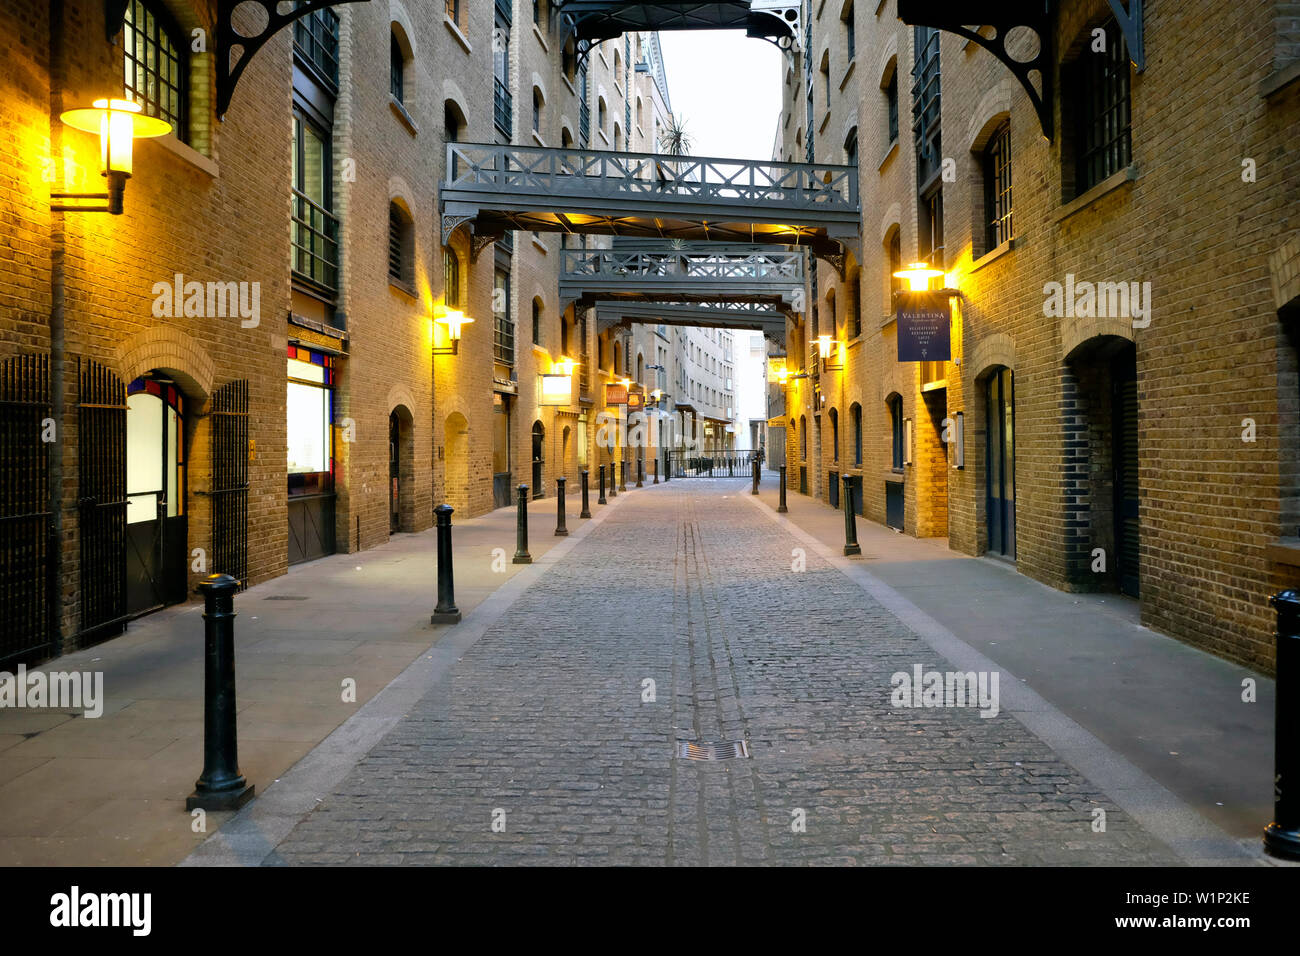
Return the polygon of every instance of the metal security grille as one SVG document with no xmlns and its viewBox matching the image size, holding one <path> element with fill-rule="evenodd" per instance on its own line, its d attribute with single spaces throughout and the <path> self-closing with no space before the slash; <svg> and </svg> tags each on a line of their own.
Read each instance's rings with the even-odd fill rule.
<svg viewBox="0 0 1300 956">
<path fill-rule="evenodd" d="M 218 388 L 213 396 L 211 419 L 212 465 L 212 524 L 213 540 L 209 572 L 230 574 L 239 580 L 242 588 L 247 586 L 247 540 L 249 472 L 249 385 L 247 380 L 236 380 Z"/>
<path fill-rule="evenodd" d="M 984 170 L 986 224 L 986 251 L 991 251 L 1013 236 L 1012 211 L 1012 180 L 1010 150 L 1010 123 L 1004 123 L 994 134 L 985 150 Z"/>
<path fill-rule="evenodd" d="M 41 355 L 19 355 L 0 364 L 0 609 L 0 669 L 10 669 L 15 662 L 28 662 L 53 654 L 56 632 L 50 614 L 49 596 L 52 590 L 50 536 L 51 515 L 48 504 L 49 451 L 51 444 L 43 439 L 44 424 L 51 414 L 48 357 Z"/>
<path fill-rule="evenodd" d="M 339 19 L 337 14 L 329 8 L 319 8 L 294 21 L 294 50 L 309 64 L 337 91 L 339 79 Z"/>
<path fill-rule="evenodd" d="M 79 425 L 78 444 L 81 635 L 106 636 L 123 630 L 126 614 L 126 385 L 107 368 L 92 360 L 79 359 Z"/>
<path fill-rule="evenodd" d="M 708 452 L 691 452 L 679 450 L 667 451 L 669 469 L 672 478 L 704 477 L 709 478 L 745 478 L 750 477 L 755 452 L 749 450 Z"/>
<path fill-rule="evenodd" d="M 123 35 L 125 92 L 130 99 L 142 106 L 147 115 L 158 117 L 172 124 L 181 141 L 187 140 L 187 62 L 171 35 L 175 32 L 169 19 L 163 18 L 141 0 L 130 0 L 125 10 Z"/>
<path fill-rule="evenodd" d="M 737 742 L 709 743 L 681 742 L 678 748 L 678 757 L 685 759 L 703 761 L 712 761 L 741 758 L 747 758 L 751 755 L 746 741 Z"/>
<path fill-rule="evenodd" d="M 1080 194 L 1130 164 L 1131 151 L 1129 59 L 1123 35 L 1115 20 L 1111 19 L 1105 26 L 1105 50 L 1101 52 L 1084 51 L 1079 65 L 1078 116 L 1076 175 L 1076 190 Z"/>
<path fill-rule="evenodd" d="M 403 231 L 403 224 L 400 212 L 395 204 L 390 204 L 389 211 L 388 236 L 388 273 L 389 277 L 400 281 L 404 279 Z"/>
</svg>

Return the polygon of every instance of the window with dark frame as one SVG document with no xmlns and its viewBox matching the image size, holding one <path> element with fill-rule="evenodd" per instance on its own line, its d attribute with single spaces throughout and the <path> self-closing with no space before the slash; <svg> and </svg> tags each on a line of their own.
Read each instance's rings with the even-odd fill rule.
<svg viewBox="0 0 1300 956">
<path fill-rule="evenodd" d="M 829 413 L 829 417 L 831 426 L 832 460 L 838 463 L 840 459 L 839 438 L 839 426 L 838 413 L 836 409 L 832 408 Z"/>
<path fill-rule="evenodd" d="M 494 358 L 496 362 L 513 368 L 515 361 L 514 325 L 510 317 L 510 272 L 499 268 L 495 271 L 494 284 L 494 304 L 499 301 L 504 304 L 501 311 L 494 311 Z"/>
<path fill-rule="evenodd" d="M 916 26 L 914 30 L 914 64 L 912 74 L 913 128 L 917 161 L 917 179 L 919 186 L 924 187 L 941 172 L 942 155 L 941 136 L 941 84 L 940 61 L 940 31 L 934 27 Z"/>
<path fill-rule="evenodd" d="M 850 339 L 860 337 L 862 331 L 860 300 L 860 280 L 856 272 L 846 283 L 845 304 L 846 325 Z"/>
<path fill-rule="evenodd" d="M 886 86 L 885 91 L 887 106 L 887 123 L 888 139 L 891 144 L 898 139 L 899 133 L 898 75 L 896 66 Z"/>
<path fill-rule="evenodd" d="M 542 95 L 539 89 L 534 88 L 533 95 L 533 104 L 532 127 L 535 132 L 540 132 L 543 103 Z"/>
<path fill-rule="evenodd" d="M 303 110 L 295 108 L 293 118 L 294 138 L 292 160 L 292 270 L 295 276 L 321 292 L 332 296 L 338 285 L 339 254 L 338 219 L 332 212 L 331 168 L 331 148 L 329 135 L 309 119 Z"/>
<path fill-rule="evenodd" d="M 851 407 L 851 425 L 853 437 L 854 457 L 854 464 L 860 466 L 863 462 L 862 421 L 862 410 L 860 405 L 855 403 Z"/>
<path fill-rule="evenodd" d="M 1130 63 L 1123 35 L 1115 19 L 1111 18 L 1104 24 L 1105 48 L 1104 52 L 1093 52 L 1090 44 L 1085 47 L 1075 66 L 1076 94 L 1073 100 L 1076 112 L 1075 137 L 1075 194 L 1081 194 L 1131 164 Z"/>
<path fill-rule="evenodd" d="M 170 122 L 179 140 L 188 142 L 188 53 L 188 45 L 178 41 L 179 31 L 168 14 L 141 0 L 130 0 L 126 7 L 123 25 L 124 67 L 124 85 L 126 97 L 141 106 L 144 113 Z"/>
<path fill-rule="evenodd" d="M 891 421 L 892 443 L 892 470 L 902 472 L 904 465 L 904 438 L 903 405 L 901 396 L 894 395 L 889 401 Z"/>
<path fill-rule="evenodd" d="M 404 103 L 404 71 L 405 65 L 403 52 L 396 34 L 391 34 L 390 39 L 390 93 L 399 104 Z"/>
<path fill-rule="evenodd" d="M 995 131 L 985 149 L 983 157 L 986 230 L 986 252 L 992 251 L 1013 236 L 1012 204 L 1012 175 L 1010 149 L 1010 124 L 1006 121 Z"/>
<path fill-rule="evenodd" d="M 896 293 L 903 290 L 905 282 L 894 274 L 902 269 L 902 257 L 901 228 L 896 227 L 891 235 L 889 243 L 889 272 L 891 293 Z"/>
<path fill-rule="evenodd" d="M 412 277 L 412 241 L 413 225 L 409 217 L 396 202 L 389 202 L 389 226 L 388 271 L 389 278 L 403 285 L 410 285 Z"/>
<path fill-rule="evenodd" d="M 846 25 L 846 62 L 851 62 L 855 59 L 856 53 L 856 42 L 854 16 L 854 8 L 852 2 L 848 6 L 843 18 Z"/>
<path fill-rule="evenodd" d="M 538 300 L 534 299 L 532 305 L 532 341 L 534 345 L 541 345 L 541 323 L 542 309 L 541 304 Z"/>
<path fill-rule="evenodd" d="M 444 278 L 444 304 L 451 309 L 459 309 L 461 305 L 461 294 L 460 265 L 458 255 L 450 248 L 444 248 L 443 262 Z"/>
<path fill-rule="evenodd" d="M 294 21 L 294 52 L 323 80 L 332 94 L 337 94 L 339 79 L 339 19 L 337 13 L 328 8 L 318 8 Z"/>
</svg>

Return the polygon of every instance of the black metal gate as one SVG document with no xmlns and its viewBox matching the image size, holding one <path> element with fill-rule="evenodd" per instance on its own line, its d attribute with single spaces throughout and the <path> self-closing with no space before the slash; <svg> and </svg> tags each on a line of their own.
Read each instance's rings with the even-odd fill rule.
<svg viewBox="0 0 1300 956">
<path fill-rule="evenodd" d="M 247 380 L 236 380 L 219 387 L 213 395 L 211 421 L 212 461 L 212 518 L 213 540 L 209 572 L 230 574 L 239 580 L 241 589 L 247 586 L 247 540 L 249 473 L 249 385 Z"/>
<path fill-rule="evenodd" d="M 48 492 L 50 442 L 44 440 L 45 423 L 51 414 L 48 357 L 41 355 L 19 355 L 0 364 L 0 608 L 0 670 L 49 656 L 56 650 L 56 626 L 51 616 L 49 599 L 53 589 Z"/>
<path fill-rule="evenodd" d="M 755 452 L 748 450 L 728 450 L 701 452 L 694 452 L 682 450 L 672 450 L 666 453 L 672 478 L 706 477 L 717 478 L 750 477 Z"/>
<path fill-rule="evenodd" d="M 127 409 L 125 385 L 111 370 L 93 360 L 79 359 L 79 420 L 78 449 L 81 626 L 79 638 L 81 645 L 123 631 L 127 619 L 126 598 L 126 417 Z"/>
<path fill-rule="evenodd" d="M 1140 597 L 1140 523 L 1138 421 L 1139 407 L 1135 360 L 1131 350 L 1113 366 L 1113 403 L 1114 481 L 1116 540 L 1116 570 L 1121 592 L 1134 597 Z"/>
</svg>

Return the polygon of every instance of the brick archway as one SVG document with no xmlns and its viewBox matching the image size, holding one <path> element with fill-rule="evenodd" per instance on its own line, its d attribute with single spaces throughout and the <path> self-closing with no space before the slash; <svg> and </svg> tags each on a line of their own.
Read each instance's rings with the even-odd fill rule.
<svg viewBox="0 0 1300 956">
<path fill-rule="evenodd" d="M 170 326 L 157 326 L 140 332 L 120 343 L 116 351 L 114 364 L 126 383 L 153 369 L 163 369 L 176 376 L 180 385 L 191 401 L 204 404 L 212 393 L 215 368 L 214 362 L 202 345 L 186 334 Z"/>
</svg>

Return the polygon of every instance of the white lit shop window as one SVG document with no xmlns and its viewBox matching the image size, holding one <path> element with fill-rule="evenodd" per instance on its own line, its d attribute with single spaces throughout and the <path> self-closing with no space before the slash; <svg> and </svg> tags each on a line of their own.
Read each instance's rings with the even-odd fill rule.
<svg viewBox="0 0 1300 956">
<path fill-rule="evenodd" d="M 290 346 L 287 367 L 287 407 L 288 489 L 291 495 L 332 492 L 333 463 L 331 431 L 333 414 L 332 398 L 335 370 L 333 357 L 300 347 Z"/>
</svg>

